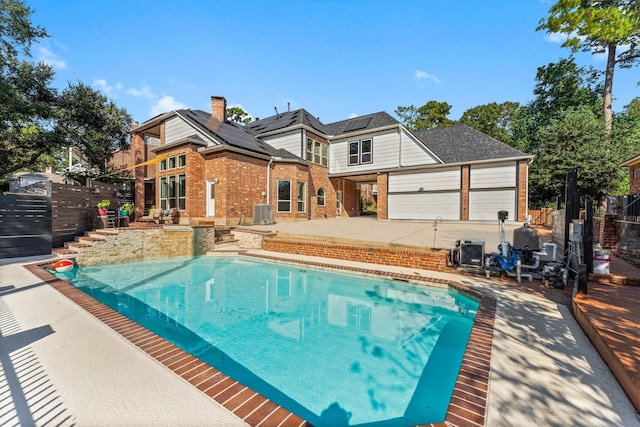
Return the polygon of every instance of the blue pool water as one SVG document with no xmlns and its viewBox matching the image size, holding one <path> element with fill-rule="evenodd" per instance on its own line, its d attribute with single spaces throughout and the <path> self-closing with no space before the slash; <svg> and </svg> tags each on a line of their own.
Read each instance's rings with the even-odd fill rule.
<svg viewBox="0 0 640 427">
<path fill-rule="evenodd" d="M 476 301 L 445 289 L 309 268 L 234 257 L 188 257 L 79 268 L 71 283 L 80 289 L 317 426 L 378 424 L 388 426 L 403 426 L 443 421 L 478 306 Z"/>
</svg>

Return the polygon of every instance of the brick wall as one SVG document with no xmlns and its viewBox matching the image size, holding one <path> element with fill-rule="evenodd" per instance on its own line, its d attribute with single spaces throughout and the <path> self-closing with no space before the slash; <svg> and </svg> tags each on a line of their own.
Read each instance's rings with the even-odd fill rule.
<svg viewBox="0 0 640 427">
<path fill-rule="evenodd" d="M 310 242 L 280 238 L 263 238 L 263 249 L 270 251 L 312 256 L 341 259 L 349 261 L 363 262 L 379 264 L 423 269 L 437 271 L 450 271 L 450 267 L 447 266 L 449 258 L 449 251 L 444 250 L 434 251 L 419 249 L 411 249 L 388 247 L 371 247 L 343 244 L 338 244 L 319 242 Z"/>
<path fill-rule="evenodd" d="M 327 168 L 323 166 L 314 164 L 310 166 L 309 186 L 308 191 L 310 200 L 309 201 L 310 210 L 312 218 L 335 218 L 336 214 L 336 192 L 330 180 L 327 175 Z M 318 206 L 317 199 L 317 193 L 319 188 L 323 188 L 325 191 L 325 206 Z"/>
<path fill-rule="evenodd" d="M 309 187 L 309 166 L 296 163 L 273 163 L 271 175 L 271 203 L 273 206 L 274 218 L 286 221 L 290 221 L 308 219 L 309 215 L 309 205 L 308 201 Z M 291 203 L 289 212 L 278 212 L 278 180 L 291 180 Z M 297 212 L 297 188 L 298 182 L 302 182 L 306 183 L 307 196 L 306 203 L 305 212 Z"/>
<path fill-rule="evenodd" d="M 384 220 L 388 219 L 388 173 L 381 173 L 377 175 L 377 220 Z"/>
</svg>

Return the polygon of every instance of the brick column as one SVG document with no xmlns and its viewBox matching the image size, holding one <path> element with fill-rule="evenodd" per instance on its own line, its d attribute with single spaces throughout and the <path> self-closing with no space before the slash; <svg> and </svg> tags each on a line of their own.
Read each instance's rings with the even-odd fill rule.
<svg viewBox="0 0 640 427">
<path fill-rule="evenodd" d="M 518 173 L 517 182 L 517 216 L 516 220 L 522 222 L 526 221 L 528 210 L 528 160 L 523 160 L 518 162 L 517 167 L 517 175 Z"/>
<path fill-rule="evenodd" d="M 377 175 L 377 220 L 384 220 L 388 219 L 388 173 L 381 173 Z"/>
<path fill-rule="evenodd" d="M 469 198 L 470 176 L 470 165 L 461 166 L 461 220 L 465 221 L 469 221 Z"/>
<path fill-rule="evenodd" d="M 144 172 L 146 168 L 142 167 L 137 167 L 133 169 L 134 181 L 134 199 L 135 211 L 134 216 L 137 218 L 144 216 L 144 203 L 145 193 Z M 134 164 L 138 164 L 147 160 L 145 157 L 145 148 L 144 139 L 141 134 L 132 133 L 131 138 L 130 148 L 133 152 L 134 156 Z"/>
</svg>

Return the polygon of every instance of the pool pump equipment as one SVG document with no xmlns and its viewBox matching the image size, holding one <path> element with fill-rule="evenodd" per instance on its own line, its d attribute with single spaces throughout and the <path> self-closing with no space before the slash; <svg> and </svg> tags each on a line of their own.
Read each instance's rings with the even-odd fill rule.
<svg viewBox="0 0 640 427">
<path fill-rule="evenodd" d="M 557 244 L 546 242 L 541 245 L 537 231 L 526 223 L 521 227 L 514 230 L 514 239 L 513 245 L 506 241 L 504 223 L 508 218 L 508 211 L 498 211 L 498 217 L 500 228 L 500 242 L 497 253 L 485 253 L 484 240 L 473 239 L 457 240 L 451 255 L 453 264 L 458 266 L 463 270 L 485 274 L 488 279 L 492 275 L 505 274 L 516 279 L 519 284 L 524 277 L 530 281 L 534 278 L 543 280 L 547 287 L 565 288 L 568 278 L 568 270 L 563 263 L 557 261 Z"/>
</svg>

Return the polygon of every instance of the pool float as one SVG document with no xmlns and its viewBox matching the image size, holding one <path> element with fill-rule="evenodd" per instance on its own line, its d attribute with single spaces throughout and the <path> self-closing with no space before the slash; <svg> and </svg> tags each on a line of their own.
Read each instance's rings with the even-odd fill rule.
<svg viewBox="0 0 640 427">
<path fill-rule="evenodd" d="M 63 273 L 68 272 L 75 268 L 75 265 L 73 261 L 67 259 L 63 259 L 55 263 L 54 266 L 55 271 L 59 273 Z"/>
</svg>

